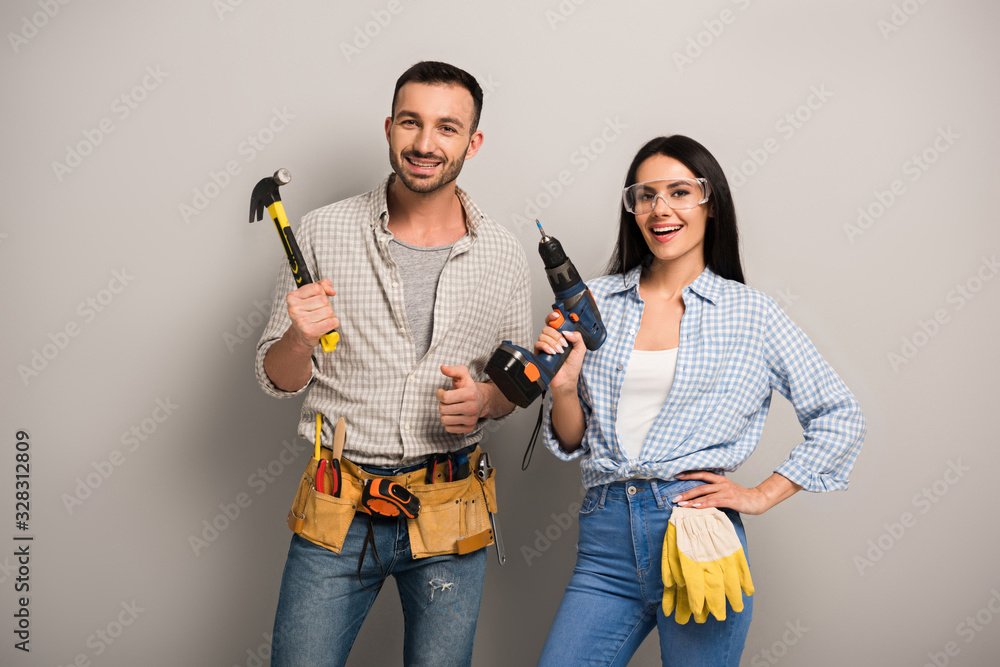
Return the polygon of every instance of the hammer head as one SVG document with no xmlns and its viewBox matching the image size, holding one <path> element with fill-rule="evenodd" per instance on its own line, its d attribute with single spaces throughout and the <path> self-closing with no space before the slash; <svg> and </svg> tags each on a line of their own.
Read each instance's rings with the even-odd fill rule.
<svg viewBox="0 0 1000 667">
<path fill-rule="evenodd" d="M 281 168 L 272 176 L 261 179 L 255 186 L 251 195 L 249 218 L 250 223 L 262 219 L 264 210 L 273 203 L 281 200 L 279 190 L 280 186 L 289 183 L 291 179 L 290 173 L 286 168 Z"/>
</svg>

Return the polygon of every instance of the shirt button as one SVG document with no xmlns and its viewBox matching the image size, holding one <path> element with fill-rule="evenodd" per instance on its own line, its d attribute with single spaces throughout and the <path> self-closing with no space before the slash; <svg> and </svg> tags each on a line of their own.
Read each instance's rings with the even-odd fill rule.
<svg viewBox="0 0 1000 667">
<path fill-rule="evenodd" d="M 623 364 L 619 363 L 616 368 L 619 371 L 623 370 Z"/>
<path fill-rule="evenodd" d="M 415 377 L 414 375 L 410 375 L 408 378 L 408 381 L 412 382 L 415 381 Z"/>
<path fill-rule="evenodd" d="M 410 429 L 410 425 L 408 424 L 404 424 L 404 430 L 409 431 Z"/>
<path fill-rule="evenodd" d="M 631 495 L 635 495 L 637 491 L 636 487 L 631 485 L 627 487 L 627 494 L 631 496 Z"/>
<path fill-rule="evenodd" d="M 405 328 L 402 328 L 402 326 L 399 330 L 401 334 L 405 334 Z"/>
<path fill-rule="evenodd" d="M 628 335 L 635 335 L 635 333 L 633 329 L 629 329 L 628 333 L 630 334 Z"/>
</svg>

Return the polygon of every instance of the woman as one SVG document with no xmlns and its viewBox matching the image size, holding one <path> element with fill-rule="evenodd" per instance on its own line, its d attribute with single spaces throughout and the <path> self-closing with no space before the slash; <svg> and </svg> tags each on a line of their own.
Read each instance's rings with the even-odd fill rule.
<svg viewBox="0 0 1000 667">
<path fill-rule="evenodd" d="M 565 364 L 550 384 L 552 403 L 543 423 L 547 447 L 563 460 L 580 458 L 586 494 L 580 514 L 578 561 L 543 650 L 540 665 L 625 665 L 653 627 L 657 626 L 664 665 L 739 665 L 752 613 L 752 597 L 736 592 L 736 603 L 698 623 L 663 611 L 662 545 L 673 508 L 719 508 L 729 519 L 745 554 L 746 540 L 739 514 L 760 514 L 802 489 L 816 492 L 844 489 L 864 436 L 865 424 L 857 401 L 804 334 L 769 297 L 743 284 L 735 211 L 728 183 L 716 159 L 697 141 L 678 135 L 654 139 L 640 149 L 627 172 L 616 247 L 605 275 L 589 283 L 609 335 L 601 349 L 588 353 L 578 334 L 545 327 L 534 349 L 552 354 L 573 347 Z M 792 402 L 805 435 L 770 477 L 754 488 L 744 488 L 724 476 L 747 458 L 758 443 L 774 389 Z"/>
</svg>

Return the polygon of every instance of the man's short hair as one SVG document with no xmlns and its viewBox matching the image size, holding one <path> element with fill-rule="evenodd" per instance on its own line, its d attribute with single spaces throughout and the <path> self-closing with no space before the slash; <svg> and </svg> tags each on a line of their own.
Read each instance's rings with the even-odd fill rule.
<svg viewBox="0 0 1000 667">
<path fill-rule="evenodd" d="M 395 106 L 400 88 L 409 82 L 433 84 L 458 85 L 468 90 L 474 100 L 474 113 L 470 133 L 477 130 L 483 103 L 483 91 L 475 78 L 467 72 L 450 64 L 434 61 L 422 61 L 413 65 L 400 76 L 396 83 L 392 103 L 391 115 L 395 117 Z"/>
</svg>

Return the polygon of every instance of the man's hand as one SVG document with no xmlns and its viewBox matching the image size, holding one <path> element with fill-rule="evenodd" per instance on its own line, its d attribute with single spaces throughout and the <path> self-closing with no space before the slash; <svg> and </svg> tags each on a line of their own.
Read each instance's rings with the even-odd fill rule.
<svg viewBox="0 0 1000 667">
<path fill-rule="evenodd" d="M 274 385 L 282 390 L 292 392 L 297 391 L 306 385 L 312 377 L 312 365 L 311 356 L 321 337 L 340 325 L 328 298 L 336 294 L 329 279 L 324 279 L 318 283 L 307 284 L 288 294 L 286 300 L 291 323 L 279 340 L 269 348 L 264 360 L 264 370 Z"/>
<path fill-rule="evenodd" d="M 439 405 L 442 423 L 448 433 L 468 433 L 473 431 L 478 421 L 484 414 L 487 400 L 479 386 L 472 378 L 466 366 L 462 365 L 454 366 L 441 365 L 441 372 L 452 380 L 452 390 L 438 389 L 436 395 Z"/>
<path fill-rule="evenodd" d="M 319 344 L 321 337 L 341 325 L 335 314 L 328 298 L 336 294 L 330 279 L 324 279 L 318 282 L 305 285 L 288 294 L 286 298 L 288 313 L 292 323 L 288 332 L 293 338 L 295 344 L 311 350 Z"/>
</svg>

